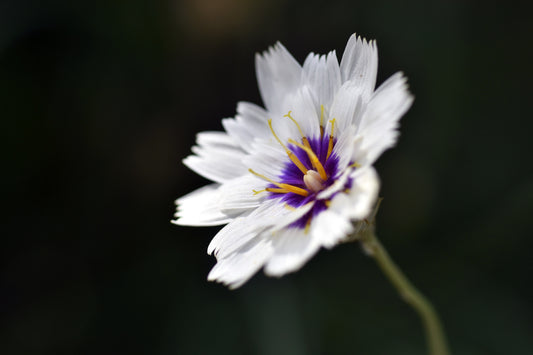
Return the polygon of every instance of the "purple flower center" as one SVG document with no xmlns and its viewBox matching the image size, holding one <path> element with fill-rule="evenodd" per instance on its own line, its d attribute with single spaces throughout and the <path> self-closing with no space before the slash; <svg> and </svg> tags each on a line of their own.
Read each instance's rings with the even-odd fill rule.
<svg viewBox="0 0 533 355">
<path fill-rule="evenodd" d="M 330 137 L 326 135 L 323 138 L 317 137 L 308 139 L 310 147 L 324 168 L 327 178 L 324 180 L 318 180 L 322 185 L 322 189 L 312 189 L 304 180 L 305 174 L 291 161 L 286 162 L 284 168 L 278 178 L 278 183 L 288 184 L 305 190 L 309 193 L 305 196 L 292 192 L 282 193 L 270 192 L 269 198 L 275 198 L 291 207 L 297 208 L 313 201 L 315 202 L 310 211 L 296 221 L 291 224 L 290 227 L 305 228 L 314 216 L 327 209 L 326 200 L 316 199 L 321 190 L 325 189 L 332 185 L 340 175 L 338 166 L 339 158 L 334 151 L 328 156 L 328 147 L 330 143 Z M 309 170 L 314 172 L 314 168 L 307 152 L 303 149 L 290 143 L 288 147 L 296 156 L 301 163 Z M 276 185 L 270 184 L 269 188 L 276 188 Z M 351 179 L 346 183 L 351 186 Z M 337 140 L 333 139 L 333 147 Z"/>
</svg>

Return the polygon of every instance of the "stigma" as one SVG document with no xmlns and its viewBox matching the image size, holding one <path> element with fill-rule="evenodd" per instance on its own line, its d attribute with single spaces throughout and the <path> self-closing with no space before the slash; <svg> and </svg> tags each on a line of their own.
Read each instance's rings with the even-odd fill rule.
<svg viewBox="0 0 533 355">
<path fill-rule="evenodd" d="M 306 174 L 304 175 L 303 179 L 304 183 L 307 188 L 315 193 L 319 192 L 320 191 L 324 188 L 324 181 L 321 176 L 317 171 L 313 170 L 308 170 Z"/>
</svg>

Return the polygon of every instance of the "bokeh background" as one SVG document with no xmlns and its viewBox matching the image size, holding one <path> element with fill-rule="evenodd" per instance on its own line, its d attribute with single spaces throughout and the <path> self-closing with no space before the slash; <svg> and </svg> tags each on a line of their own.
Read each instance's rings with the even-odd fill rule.
<svg viewBox="0 0 533 355">
<path fill-rule="evenodd" d="M 378 218 L 378 234 L 397 262 L 440 311 L 454 354 L 531 354 L 533 347 L 533 247 L 532 88 L 532 16 L 525 2 L 415 1 L 219 0 L 113 1 L 5 0 L 0 3 L 0 116 L 2 120 L 2 174 L 3 226 L 1 254 L 0 354 L 426 354 L 423 332 L 417 316 L 400 299 L 374 263 L 355 243 L 320 252 L 299 272 L 274 280 L 259 274 L 236 292 L 205 280 L 216 259 L 206 254 L 206 247 L 218 228 L 188 228 L 171 225 L 174 199 L 207 182 L 182 166 L 198 131 L 222 129 L 220 119 L 233 116 L 238 100 L 261 103 L 255 79 L 253 54 L 280 40 L 301 63 L 309 51 L 323 53 L 336 48 L 339 59 L 351 32 L 378 40 L 380 55 L 379 83 L 398 70 L 405 71 L 417 100 L 403 119 L 399 144 L 377 162 L 385 199 Z"/>
</svg>

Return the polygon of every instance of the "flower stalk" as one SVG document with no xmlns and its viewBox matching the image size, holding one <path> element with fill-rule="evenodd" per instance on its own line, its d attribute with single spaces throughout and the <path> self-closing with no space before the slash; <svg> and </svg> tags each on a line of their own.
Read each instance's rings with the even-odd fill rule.
<svg viewBox="0 0 533 355">
<path fill-rule="evenodd" d="M 380 199 L 377 204 L 371 217 L 366 224 L 366 227 L 359 233 L 358 238 L 361 242 L 364 249 L 369 256 L 373 257 L 383 272 L 399 293 L 402 299 L 412 307 L 417 312 L 421 319 L 423 324 L 430 355 L 450 355 L 444 332 L 437 313 L 432 305 L 428 300 L 408 279 L 391 258 L 386 250 L 380 242 L 375 233 L 375 218 L 381 199 Z"/>
</svg>

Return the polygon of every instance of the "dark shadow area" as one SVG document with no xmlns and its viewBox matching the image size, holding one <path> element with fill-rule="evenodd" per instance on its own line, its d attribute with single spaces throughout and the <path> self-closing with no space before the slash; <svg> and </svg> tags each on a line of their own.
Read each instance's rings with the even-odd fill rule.
<svg viewBox="0 0 533 355">
<path fill-rule="evenodd" d="M 525 2 L 498 4 L 463 1 L 297 1 L 195 0 L 146 2 L 140 1 L 5 1 L 0 4 L 0 115 L 3 124 L 2 175 L 5 217 L 0 264 L 0 354 L 17 354 L 426 354 L 421 325 L 412 310 L 396 295 L 372 260 L 365 256 L 357 244 L 341 245 L 330 251 L 321 251 L 300 272 L 272 280 L 261 273 L 236 292 L 205 280 L 216 259 L 206 254 L 207 244 L 219 228 L 188 228 L 171 225 L 175 199 L 207 182 L 180 164 L 200 131 L 222 129 L 220 119 L 234 116 L 237 101 L 261 103 L 255 79 L 254 54 L 280 40 L 301 63 L 309 52 L 325 53 L 335 48 L 339 57 L 351 32 L 376 39 L 380 50 L 378 84 L 398 70 L 405 72 L 416 100 L 402 120 L 400 143 L 377 162 L 384 200 L 378 219 L 378 234 L 390 253 L 418 287 L 434 302 L 444 321 L 454 355 L 529 354 L 533 348 L 532 224 L 533 198 L 531 78 L 533 20 Z"/>
</svg>

